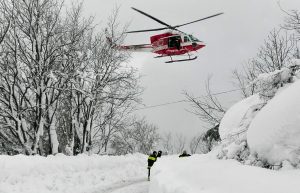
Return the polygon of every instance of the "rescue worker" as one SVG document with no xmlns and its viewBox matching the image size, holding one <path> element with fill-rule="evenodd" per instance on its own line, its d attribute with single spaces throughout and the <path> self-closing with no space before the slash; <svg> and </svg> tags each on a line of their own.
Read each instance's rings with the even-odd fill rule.
<svg viewBox="0 0 300 193">
<path fill-rule="evenodd" d="M 189 153 L 188 155 L 185 149 L 182 154 L 178 156 L 181 157 L 186 157 L 191 156 Z"/>
<path fill-rule="evenodd" d="M 147 166 L 148 170 L 148 181 L 150 181 L 150 170 L 154 163 L 157 159 L 157 153 L 158 152 L 154 151 L 153 152 L 148 158 L 148 168 Z"/>
<path fill-rule="evenodd" d="M 161 157 L 162 153 L 161 149 L 160 151 L 159 149 L 157 156 L 157 157 Z"/>
<path fill-rule="evenodd" d="M 180 40 L 176 38 L 175 41 L 175 47 L 178 49 L 176 50 L 180 50 L 181 46 L 180 45 Z"/>
</svg>

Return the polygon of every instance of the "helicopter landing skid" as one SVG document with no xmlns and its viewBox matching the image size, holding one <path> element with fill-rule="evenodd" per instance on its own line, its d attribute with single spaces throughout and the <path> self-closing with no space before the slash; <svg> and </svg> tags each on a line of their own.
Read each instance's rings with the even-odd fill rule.
<svg viewBox="0 0 300 193">
<path fill-rule="evenodd" d="M 197 56 L 194 56 L 196 57 L 186 59 L 174 60 L 167 61 L 164 63 L 169 63 L 178 62 L 189 61 L 197 59 Z"/>
</svg>

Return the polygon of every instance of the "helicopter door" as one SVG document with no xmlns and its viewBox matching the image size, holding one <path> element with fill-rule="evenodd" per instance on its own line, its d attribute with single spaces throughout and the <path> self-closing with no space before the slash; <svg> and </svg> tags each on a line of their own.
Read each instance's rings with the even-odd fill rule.
<svg viewBox="0 0 300 193">
<path fill-rule="evenodd" d="M 177 48 L 179 51 L 181 47 L 180 39 L 181 40 L 180 36 L 172 36 L 174 37 L 170 37 L 169 40 L 168 47 L 171 48 Z"/>
</svg>

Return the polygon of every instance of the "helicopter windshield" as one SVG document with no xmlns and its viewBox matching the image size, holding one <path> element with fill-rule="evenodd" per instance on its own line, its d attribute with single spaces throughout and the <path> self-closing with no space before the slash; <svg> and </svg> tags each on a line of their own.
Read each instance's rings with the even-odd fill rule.
<svg viewBox="0 0 300 193">
<path fill-rule="evenodd" d="M 189 35 L 190 39 L 194 42 L 199 42 L 200 40 L 195 37 L 191 35 Z"/>
</svg>

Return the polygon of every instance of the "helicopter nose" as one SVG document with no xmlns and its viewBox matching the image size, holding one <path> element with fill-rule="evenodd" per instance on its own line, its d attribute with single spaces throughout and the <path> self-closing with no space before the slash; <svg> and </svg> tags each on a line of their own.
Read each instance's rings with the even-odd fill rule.
<svg viewBox="0 0 300 193">
<path fill-rule="evenodd" d="M 205 45 L 203 42 L 197 42 L 199 43 L 193 42 L 192 45 L 193 49 L 196 50 L 200 49 L 206 46 Z"/>
</svg>

